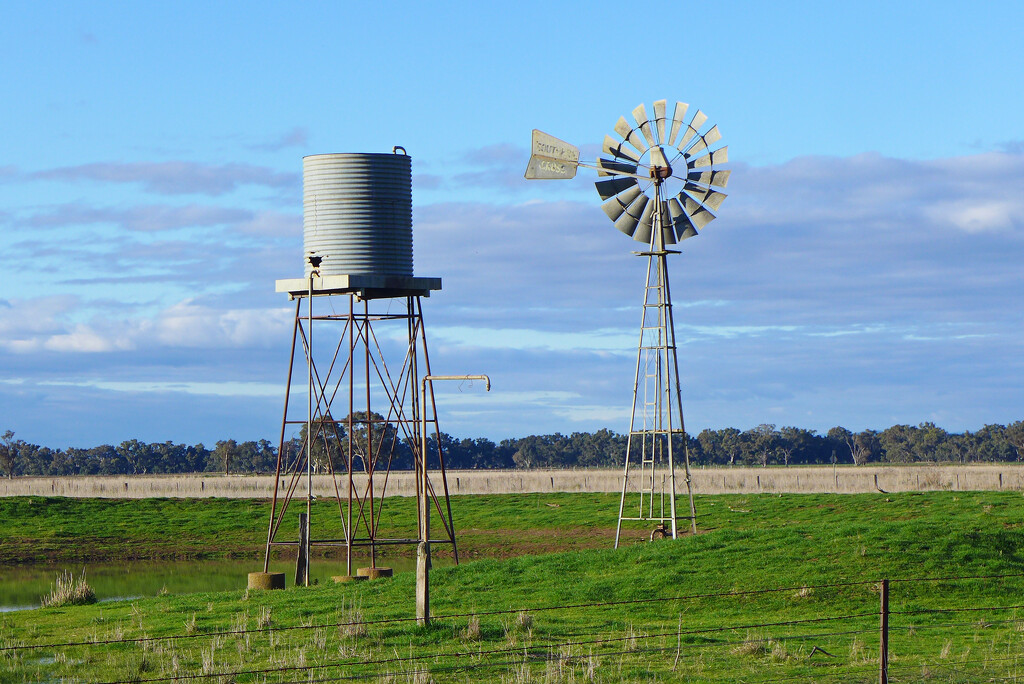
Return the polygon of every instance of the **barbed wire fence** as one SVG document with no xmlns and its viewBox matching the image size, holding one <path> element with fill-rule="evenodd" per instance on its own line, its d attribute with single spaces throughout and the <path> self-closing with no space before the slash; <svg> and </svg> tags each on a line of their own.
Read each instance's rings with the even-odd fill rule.
<svg viewBox="0 0 1024 684">
<path fill-rule="evenodd" d="M 456 630 L 457 621 L 478 622 L 483 618 L 519 620 L 523 633 L 510 639 L 508 627 L 498 637 L 506 642 L 486 648 L 482 638 L 474 648 L 444 648 L 443 644 L 410 645 L 410 653 L 359 654 L 354 646 L 346 656 L 331 659 L 326 652 L 287 663 L 268 658 L 265 664 L 230 668 L 217 666 L 214 646 L 204 650 L 201 668 L 175 667 L 172 673 L 137 672 L 102 684 L 157 682 L 333 682 L 384 679 L 421 682 L 448 675 L 493 678 L 501 674 L 508 682 L 533 681 L 535 669 L 543 681 L 571 681 L 613 680 L 638 662 L 657 663 L 664 672 L 684 672 L 699 680 L 702 664 L 721 655 L 752 658 L 759 664 L 732 681 L 755 682 L 815 681 L 820 682 L 887 682 L 920 681 L 942 677 L 944 681 L 990 681 L 1024 681 L 1024 618 L 1017 617 L 1024 603 L 1001 602 L 996 605 L 953 606 L 939 602 L 957 596 L 948 590 L 954 585 L 1003 586 L 1002 596 L 1020 593 L 1006 583 L 1024 578 L 1023 574 L 1012 574 L 901 578 L 830 583 L 749 590 L 655 596 L 637 599 L 572 603 L 433 615 L 436 630 Z M 267 639 L 269 651 L 282 647 L 284 635 L 313 631 L 324 645 L 326 630 L 335 630 L 371 644 L 384 644 L 384 637 L 416 633 L 415 616 L 368 620 L 354 619 L 164 635 L 29 643 L 19 639 L 0 642 L 0 660 L 24 661 L 27 653 L 57 661 L 69 649 L 79 649 L 87 654 L 76 658 L 84 664 L 104 659 L 103 649 L 121 650 L 137 646 L 147 650 L 228 639 Z M 683 620 L 698 621 L 681 606 L 714 600 L 737 603 L 764 597 L 781 598 L 780 616 L 800 605 L 802 598 L 827 590 L 862 592 L 878 603 L 857 611 L 751 622 L 741 621 L 686 627 Z M 581 630 L 559 628 L 533 638 L 532 617 L 552 613 L 558 616 L 585 614 L 597 626 Z M 891 589 L 899 600 L 902 587 L 922 587 L 947 585 L 926 595 L 931 605 L 922 605 L 920 592 L 909 594 L 903 604 L 891 609 Z M 637 623 L 630 622 L 627 631 L 600 613 L 609 608 L 633 607 Z M 678 627 L 666 629 L 665 622 L 678 619 Z M 642 609 L 655 613 L 644 624 Z M 991 635 L 987 653 L 979 647 Z"/>
</svg>

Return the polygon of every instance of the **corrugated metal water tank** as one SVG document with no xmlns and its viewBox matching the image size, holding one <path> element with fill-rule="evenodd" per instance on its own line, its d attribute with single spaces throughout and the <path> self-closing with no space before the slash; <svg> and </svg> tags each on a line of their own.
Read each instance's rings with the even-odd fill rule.
<svg viewBox="0 0 1024 684">
<path fill-rule="evenodd" d="M 412 235 L 411 158 L 405 154 L 366 153 L 310 155 L 303 158 L 304 252 L 323 257 L 320 275 L 413 275 Z M 307 260 L 305 270 L 307 278 L 312 268 Z"/>
</svg>

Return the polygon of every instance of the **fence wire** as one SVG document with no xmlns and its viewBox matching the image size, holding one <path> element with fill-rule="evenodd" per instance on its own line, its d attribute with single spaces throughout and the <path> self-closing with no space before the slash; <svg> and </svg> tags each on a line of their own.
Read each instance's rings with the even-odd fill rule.
<svg viewBox="0 0 1024 684">
<path fill-rule="evenodd" d="M 569 662 L 582 666 L 584 659 L 675 652 L 677 662 L 680 654 L 757 642 L 777 642 L 854 636 L 879 632 L 877 627 L 848 629 L 825 632 L 748 637 L 738 641 L 716 639 L 698 643 L 681 643 L 683 636 L 692 638 L 745 630 L 765 630 L 829 623 L 846 623 L 879 617 L 879 611 L 684 629 L 617 636 L 600 631 L 568 633 L 560 641 L 454 653 L 441 651 L 374 659 L 348 659 L 327 663 L 244 669 L 230 671 L 182 674 L 161 677 L 114 680 L 104 684 L 117 684 L 198 680 L 280 675 L 307 673 L 299 682 L 323 682 L 378 678 L 385 675 L 414 677 L 421 673 L 457 672 Z M 661 604 L 714 599 L 738 599 L 767 594 L 881 585 L 882 580 L 859 581 L 653 597 L 625 600 L 559 604 L 500 610 L 444 614 L 431 617 L 435 621 L 571 610 L 594 610 L 632 605 Z M 47 649 L 142 644 L 233 636 L 266 635 L 295 631 L 331 628 L 365 630 L 376 626 L 409 624 L 417 620 L 411 616 L 368 620 L 354 620 L 157 636 L 8 645 L 0 647 L 0 654 Z M 887 611 L 889 617 L 971 614 L 989 615 L 1024 609 L 1024 604 L 959 607 L 934 607 Z M 979 630 L 998 625 L 1024 622 L 1024 618 L 1013 617 L 1004 619 L 982 619 L 969 622 L 945 622 L 934 624 L 889 624 L 889 631 L 907 634 L 925 630 L 932 631 L 968 628 Z M 952 670 L 1024 659 L 1024 654 L 957 661 L 929 662 L 891 662 L 888 671 L 926 668 Z M 1022 578 L 1024 573 L 1014 574 L 901 578 L 889 580 L 889 584 L 952 583 Z M 817 661 L 815 666 L 824 677 L 841 666 L 844 675 L 863 668 L 879 668 L 878 663 L 861 663 Z M 385 669 L 439 658 L 450 659 L 478 659 L 449 665 L 407 669 L 391 672 Z M 325 669 L 358 668 L 372 671 L 325 676 Z M 592 653 L 566 656 L 563 651 L 590 647 Z M 669 646 L 648 645 L 655 639 L 676 639 L 676 643 Z M 801 676 L 763 679 L 757 682 L 781 682 L 805 677 Z M 619 650 L 604 650 L 615 645 L 620 645 Z"/>
</svg>

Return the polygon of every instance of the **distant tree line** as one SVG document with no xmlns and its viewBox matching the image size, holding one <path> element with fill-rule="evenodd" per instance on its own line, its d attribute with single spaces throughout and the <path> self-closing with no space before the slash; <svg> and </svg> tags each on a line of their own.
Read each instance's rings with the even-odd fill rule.
<svg viewBox="0 0 1024 684">
<path fill-rule="evenodd" d="M 883 431 L 866 430 L 855 433 L 838 425 L 823 434 L 802 428 L 765 424 L 743 431 L 731 427 L 685 436 L 690 462 L 697 466 L 753 466 L 841 463 L 859 465 L 867 463 L 978 462 L 1024 461 L 1024 420 L 1005 425 L 990 424 L 974 432 L 950 433 L 927 421 L 917 426 L 895 425 Z M 221 440 L 209 449 L 204 444 L 148 443 L 132 440 L 89 448 L 54 449 L 25 442 L 8 430 L 0 435 L 0 474 L 7 476 L 107 475 L 212 472 L 239 473 L 272 473 L 277 466 L 278 448 L 267 440 L 249 441 Z M 454 469 L 620 467 L 627 444 L 627 436 L 604 428 L 592 433 L 537 435 L 494 442 L 485 438 L 457 438 L 442 432 L 439 438 L 447 467 Z M 405 440 L 396 439 L 396 427 L 373 414 L 371 440 L 364 420 L 352 429 L 352 456 L 356 469 L 363 469 L 380 444 L 394 444 L 391 468 L 403 470 L 413 468 L 412 451 Z M 340 468 L 348 456 L 347 419 L 327 424 L 313 444 L 311 463 L 317 473 Z M 303 447 L 305 427 L 298 436 L 285 442 L 285 463 L 292 463 Z M 437 452 L 437 437 L 429 437 L 428 454 Z M 681 436 L 674 446 L 680 455 L 684 444 Z"/>
</svg>

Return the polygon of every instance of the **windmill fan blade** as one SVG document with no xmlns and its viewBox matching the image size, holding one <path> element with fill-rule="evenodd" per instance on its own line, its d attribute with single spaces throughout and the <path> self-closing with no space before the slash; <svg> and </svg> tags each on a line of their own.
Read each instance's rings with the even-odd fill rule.
<svg viewBox="0 0 1024 684">
<path fill-rule="evenodd" d="M 658 100 L 653 103 L 655 115 L 655 126 L 657 138 L 657 143 L 661 144 L 665 139 L 666 104 L 666 100 L 662 99 L 663 100 Z"/>
<path fill-rule="evenodd" d="M 665 168 L 671 166 L 661 146 L 651 147 L 650 163 L 651 167 L 660 167 Z"/>
<path fill-rule="evenodd" d="M 638 135 L 628 123 L 624 117 L 620 117 L 614 128 L 615 132 L 619 134 L 627 144 L 628 143 L 642 155 L 649 148 L 643 141 L 640 135 Z"/>
<path fill-rule="evenodd" d="M 699 109 L 694 115 L 687 128 L 677 147 L 681 152 L 685 152 L 687 145 L 694 136 L 698 135 L 700 127 L 707 121 L 707 117 Z"/>
<path fill-rule="evenodd" d="M 623 173 L 630 174 L 637 174 L 637 165 L 603 158 L 599 158 L 597 163 L 599 176 L 603 176 L 614 175 Z"/>
<path fill-rule="evenodd" d="M 596 182 L 595 185 L 603 201 L 606 200 L 627 190 L 637 185 L 637 180 L 631 177 L 620 177 Z"/>
<path fill-rule="evenodd" d="M 714 214 L 705 209 L 702 208 L 690 216 L 690 219 L 695 228 L 699 228 L 703 229 L 706 225 L 716 218 Z"/>
<path fill-rule="evenodd" d="M 674 198 L 669 201 L 669 209 L 675 234 L 679 242 L 699 234 L 686 214 L 685 211 L 677 199 Z"/>
<path fill-rule="evenodd" d="M 682 124 L 688 107 L 688 103 L 676 102 L 672 119 L 672 124 L 668 141 L 668 145 L 675 145 L 675 139 Z"/>
<path fill-rule="evenodd" d="M 681 191 L 678 197 L 682 204 L 694 227 L 698 229 L 702 228 L 715 218 L 714 214 L 701 206 L 698 202 Z"/>
<path fill-rule="evenodd" d="M 685 152 L 688 145 L 695 135 L 696 134 L 696 130 L 689 126 L 687 126 L 676 148 L 681 152 Z"/>
<path fill-rule="evenodd" d="M 676 243 L 676 238 L 673 228 L 674 222 L 672 219 L 669 207 L 669 201 L 662 201 L 659 222 L 661 233 L 661 242 L 662 246 Z"/>
<path fill-rule="evenodd" d="M 686 175 L 688 180 L 698 182 L 720 188 L 726 188 L 731 171 L 728 170 L 718 171 L 690 172 Z"/>
<path fill-rule="evenodd" d="M 641 104 L 633 110 L 632 114 L 643 136 L 647 142 L 648 146 L 653 146 L 657 145 L 651 129 L 650 122 L 647 117 L 644 104 Z"/>
<path fill-rule="evenodd" d="M 696 158 L 691 158 L 686 161 L 690 168 L 696 168 L 707 167 L 725 163 L 728 161 L 728 155 L 727 153 L 728 145 L 719 149 Z"/>
<path fill-rule="evenodd" d="M 649 203 L 648 197 L 641 192 L 626 208 L 624 212 L 615 223 L 616 228 L 628 235 L 632 236 L 636 230 L 647 204 Z"/>
<path fill-rule="evenodd" d="M 705 134 L 697 139 L 694 143 L 684 154 L 685 157 L 692 156 L 708 147 L 721 139 L 721 135 L 717 127 L 716 125 Z"/>
<path fill-rule="evenodd" d="M 698 110 L 694 115 L 693 119 L 690 121 L 689 126 L 697 132 L 704 124 L 708 118 L 702 111 Z"/>
<path fill-rule="evenodd" d="M 691 183 L 685 183 L 684 190 L 700 203 L 705 205 L 713 210 L 717 211 L 720 207 L 727 195 L 708 188 Z"/>
<path fill-rule="evenodd" d="M 617 196 L 610 199 L 602 204 L 602 209 L 613 222 L 617 222 L 624 212 L 628 205 L 632 203 L 642 192 L 637 186 Z"/>
<path fill-rule="evenodd" d="M 640 218 L 638 229 L 648 229 L 653 223 L 656 203 L 651 201 L 645 203 L 644 210 Z M 649 240 L 649 233 L 648 238 Z"/>
<path fill-rule="evenodd" d="M 646 222 L 642 216 L 633 235 L 632 234 L 633 239 L 646 244 L 650 244 L 652 232 L 652 224 L 648 215 Z M 649 213 L 653 214 L 653 210 Z"/>
<path fill-rule="evenodd" d="M 623 144 L 616 141 L 610 136 L 606 135 L 602 149 L 603 152 L 614 157 L 628 160 L 634 163 L 639 163 L 640 157 L 623 148 Z"/>
</svg>

